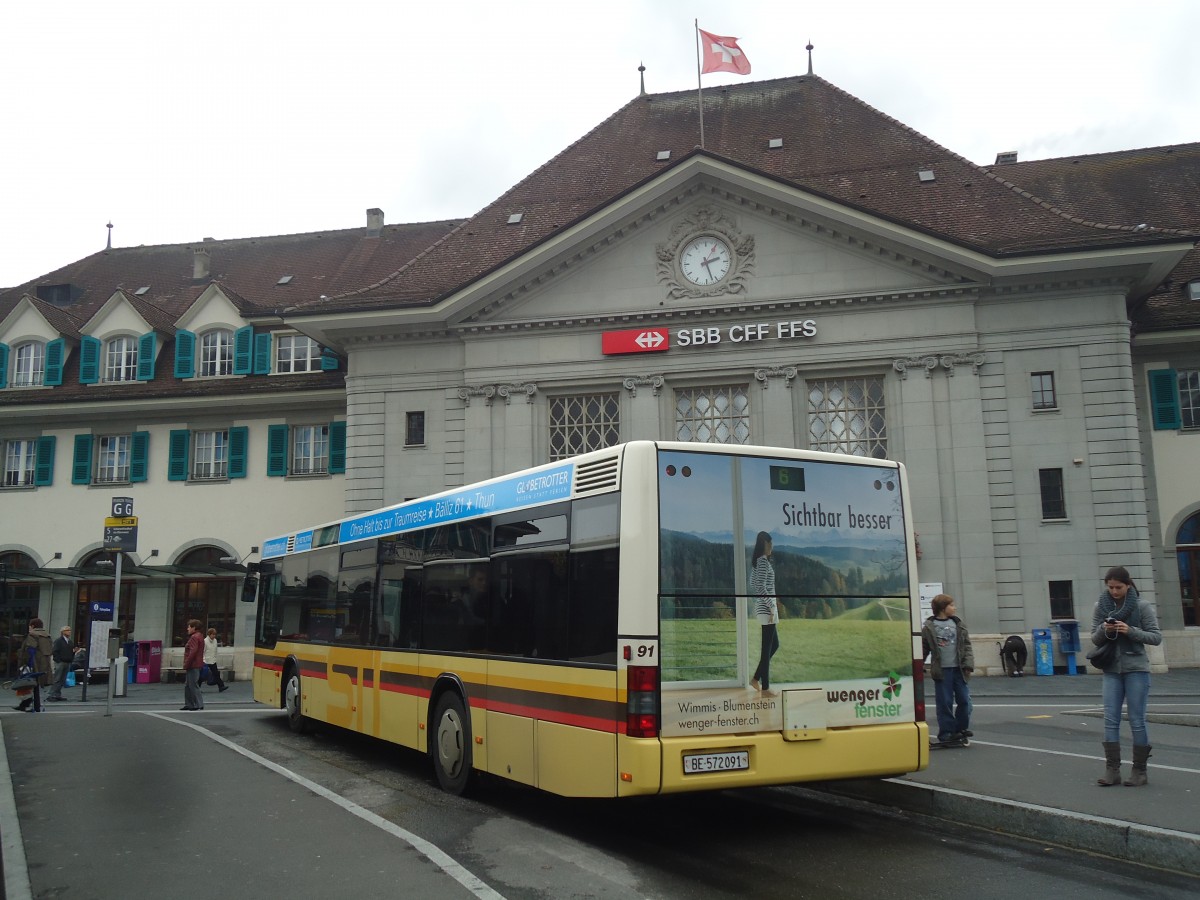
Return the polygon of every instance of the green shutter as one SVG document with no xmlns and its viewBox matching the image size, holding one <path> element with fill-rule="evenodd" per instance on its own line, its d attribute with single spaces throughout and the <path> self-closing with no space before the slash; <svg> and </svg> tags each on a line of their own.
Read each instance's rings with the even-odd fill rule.
<svg viewBox="0 0 1200 900">
<path fill-rule="evenodd" d="M 228 428 L 228 451 L 229 455 L 228 462 L 228 475 L 229 479 L 238 478 L 245 478 L 247 473 L 248 427 L 241 426 Z"/>
<path fill-rule="evenodd" d="M 129 479 L 131 483 L 147 481 L 148 473 L 148 454 L 150 433 L 146 431 L 132 432 L 131 439 L 131 445 Z"/>
<path fill-rule="evenodd" d="M 79 434 L 75 436 L 72 469 L 72 484 L 91 484 L 93 435 L 89 434 Z"/>
<path fill-rule="evenodd" d="M 272 337 L 270 333 L 255 334 L 254 341 L 253 366 L 253 374 L 270 374 L 272 370 L 271 360 L 272 346 Z"/>
<path fill-rule="evenodd" d="M 34 486 L 50 486 L 53 481 L 53 474 L 56 444 L 56 436 L 42 436 L 37 439 Z"/>
<path fill-rule="evenodd" d="M 80 384 L 95 384 L 99 382 L 99 369 L 102 344 L 99 339 L 89 336 L 84 336 L 81 341 L 80 366 Z"/>
<path fill-rule="evenodd" d="M 252 363 L 254 336 L 252 326 L 246 326 L 236 330 L 234 336 L 234 374 L 241 375 L 247 375 L 252 373 Z"/>
<path fill-rule="evenodd" d="M 9 348 L 8 344 L 0 343 L 0 388 L 7 387 L 8 376 Z"/>
<path fill-rule="evenodd" d="M 63 371 L 66 352 L 64 339 L 60 338 L 48 342 L 46 346 L 45 362 L 46 366 L 44 381 L 45 386 L 62 386 Z"/>
<path fill-rule="evenodd" d="M 1178 398 L 1178 380 L 1176 371 L 1172 369 L 1150 370 L 1147 374 L 1149 385 L 1153 425 L 1154 430 L 1175 430 L 1181 428 L 1181 419 Z"/>
<path fill-rule="evenodd" d="M 138 381 L 149 381 L 154 379 L 155 358 L 157 347 L 157 335 L 152 331 L 141 335 L 138 339 L 138 359 L 136 377 Z"/>
<path fill-rule="evenodd" d="M 168 448 L 168 481 L 186 481 L 188 477 L 189 454 L 190 448 L 190 430 L 173 430 L 169 431 Z"/>
<path fill-rule="evenodd" d="M 336 353 L 328 348 L 324 348 L 321 357 L 321 371 L 335 371 L 339 369 L 340 363 L 339 359 Z"/>
<path fill-rule="evenodd" d="M 334 421 L 328 425 L 329 449 L 328 471 L 332 474 L 345 473 L 346 469 L 346 435 L 347 423 L 343 421 Z"/>
<path fill-rule="evenodd" d="M 267 476 L 283 476 L 287 474 L 289 428 L 286 424 L 268 426 L 268 453 Z"/>
<path fill-rule="evenodd" d="M 195 353 L 196 335 L 192 332 L 180 329 L 176 334 L 174 372 L 174 378 L 192 378 L 195 374 Z"/>
</svg>

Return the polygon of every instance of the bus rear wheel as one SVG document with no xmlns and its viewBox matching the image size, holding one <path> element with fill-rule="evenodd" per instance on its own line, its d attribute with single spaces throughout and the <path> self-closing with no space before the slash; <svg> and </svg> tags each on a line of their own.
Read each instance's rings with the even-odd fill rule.
<svg viewBox="0 0 1200 900">
<path fill-rule="evenodd" d="M 472 754 L 469 722 L 462 701 L 454 691 L 447 691 L 440 697 L 436 707 L 433 732 L 434 743 L 431 751 L 434 767 L 440 787 L 446 792 L 456 795 L 463 795 L 469 786 L 472 772 Z"/>
<path fill-rule="evenodd" d="M 302 712 L 302 701 L 300 677 L 297 670 L 293 669 L 289 671 L 284 687 L 284 703 L 289 727 L 295 734 L 304 734 L 310 730 L 310 721 Z"/>
</svg>

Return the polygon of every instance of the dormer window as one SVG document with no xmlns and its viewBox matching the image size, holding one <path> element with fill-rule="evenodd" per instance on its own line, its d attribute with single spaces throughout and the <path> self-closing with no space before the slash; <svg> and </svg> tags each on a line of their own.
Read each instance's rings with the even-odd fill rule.
<svg viewBox="0 0 1200 900">
<path fill-rule="evenodd" d="M 233 375 L 233 332 L 226 329 L 216 329 L 203 334 L 200 339 L 199 376 L 204 377 Z"/>
<path fill-rule="evenodd" d="M 14 349 L 13 371 L 11 383 L 13 387 L 28 387 L 41 386 L 44 380 L 45 366 L 45 343 L 32 341 L 17 345 Z"/>
<path fill-rule="evenodd" d="M 131 336 L 121 336 L 109 340 L 105 346 L 103 378 L 104 382 L 129 382 L 137 379 L 138 361 L 138 339 Z"/>
</svg>

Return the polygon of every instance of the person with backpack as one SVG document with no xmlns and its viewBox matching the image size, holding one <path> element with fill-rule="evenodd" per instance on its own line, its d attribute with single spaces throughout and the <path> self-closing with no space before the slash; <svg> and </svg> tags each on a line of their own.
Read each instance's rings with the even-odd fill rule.
<svg viewBox="0 0 1200 900">
<path fill-rule="evenodd" d="M 44 621 L 39 618 L 34 618 L 29 621 L 28 633 L 21 647 L 27 655 L 27 665 L 31 674 L 37 675 L 32 694 L 26 697 L 14 708 L 20 711 L 35 712 L 43 711 L 41 688 L 49 685 L 51 665 L 52 642 L 44 627 Z"/>
</svg>

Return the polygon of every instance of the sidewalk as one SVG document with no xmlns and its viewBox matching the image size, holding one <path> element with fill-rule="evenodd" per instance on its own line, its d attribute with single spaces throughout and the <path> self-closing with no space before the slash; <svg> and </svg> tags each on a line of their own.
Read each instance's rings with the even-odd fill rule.
<svg viewBox="0 0 1200 900">
<path fill-rule="evenodd" d="M 820 789 L 836 794 L 1020 836 L 1200 876 L 1200 818 L 1194 798 L 1200 793 L 1200 702 L 1200 669 L 1178 669 L 1153 676 L 1148 717 L 1153 751 L 1148 768 L 1150 783 L 1145 788 L 1101 787 L 1094 782 L 1103 770 L 1101 678 L 1100 674 L 977 678 L 971 680 L 975 736 L 969 749 L 933 750 L 927 770 L 887 781 L 826 782 Z M 1129 773 L 1128 725 L 1122 724 L 1123 776 Z M 927 717 L 934 718 L 933 687 L 926 684 Z M 1011 720 L 993 728 L 990 723 L 1007 714 Z"/>
</svg>

